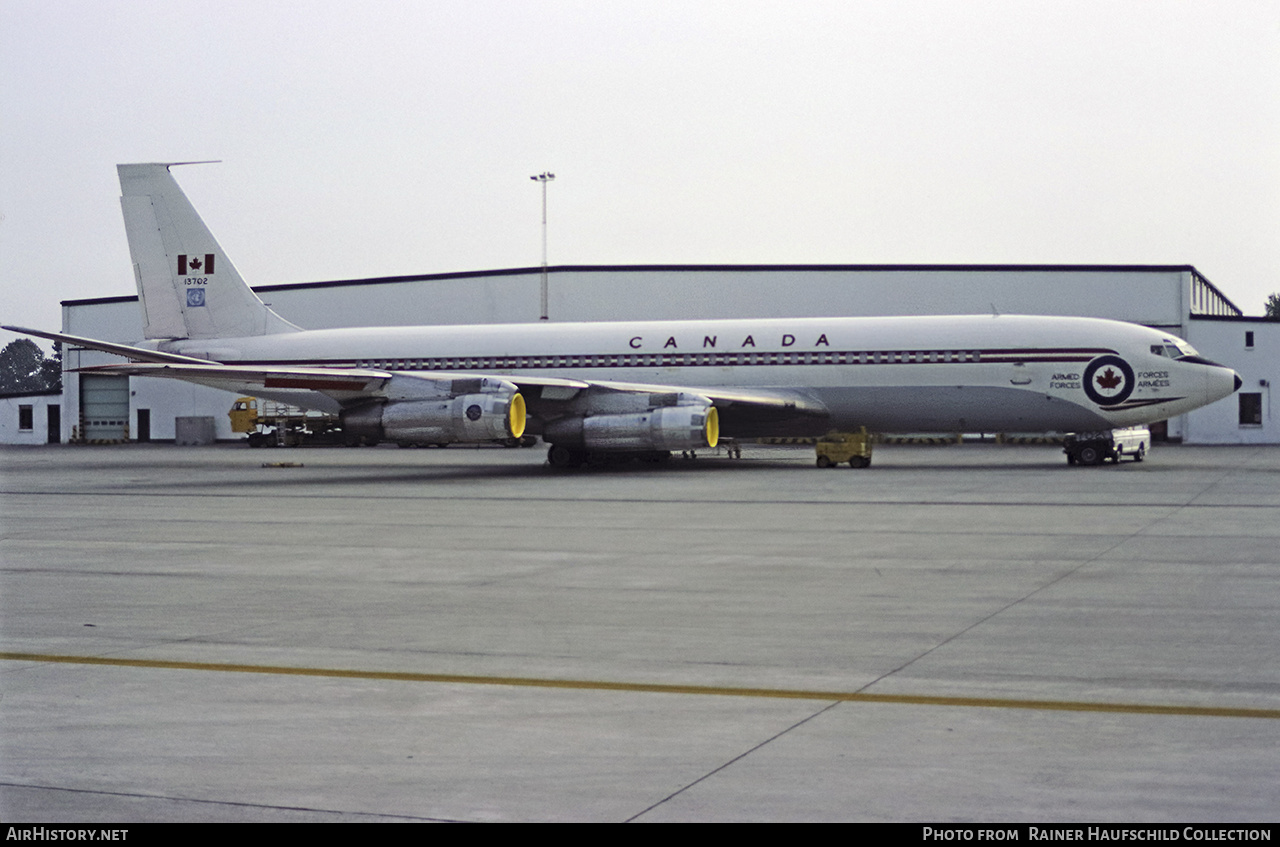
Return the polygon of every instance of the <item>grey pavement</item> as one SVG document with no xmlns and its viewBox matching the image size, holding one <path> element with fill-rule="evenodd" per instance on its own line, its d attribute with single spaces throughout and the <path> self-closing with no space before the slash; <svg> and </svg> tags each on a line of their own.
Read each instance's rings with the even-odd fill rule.
<svg viewBox="0 0 1280 847">
<path fill-rule="evenodd" d="M 1275 821 L 1280 803 L 1280 447 L 1158 447 L 1143 464 L 1069 468 L 1056 447 L 979 445 L 878 448 L 873 468 L 816 470 L 809 448 L 746 446 L 743 457 L 563 473 L 544 467 L 542 450 L 257 449 L 162 446 L 0 448 L 0 820 L 55 822 L 406 820 Z M 785 696 L 794 692 L 831 692 L 849 697 Z"/>
</svg>

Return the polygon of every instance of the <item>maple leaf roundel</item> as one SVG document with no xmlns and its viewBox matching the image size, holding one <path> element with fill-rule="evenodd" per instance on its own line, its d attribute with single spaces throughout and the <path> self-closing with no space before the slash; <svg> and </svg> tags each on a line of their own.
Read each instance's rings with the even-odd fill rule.
<svg viewBox="0 0 1280 847">
<path fill-rule="evenodd" d="M 1128 363 L 1117 355 L 1105 355 L 1093 359 L 1086 368 L 1083 375 L 1084 390 L 1090 399 L 1101 406 L 1113 406 L 1124 402 L 1131 394 L 1135 385 L 1134 372 Z"/>
</svg>

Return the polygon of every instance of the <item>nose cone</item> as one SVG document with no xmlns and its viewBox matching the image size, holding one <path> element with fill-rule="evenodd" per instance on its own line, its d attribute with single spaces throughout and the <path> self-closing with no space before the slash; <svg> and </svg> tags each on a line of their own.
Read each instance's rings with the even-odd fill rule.
<svg viewBox="0 0 1280 847">
<path fill-rule="evenodd" d="M 1205 393 L 1201 405 L 1214 402 L 1230 396 L 1239 390 L 1243 384 L 1243 380 L 1234 369 L 1216 364 L 1204 369 L 1204 379 Z"/>
</svg>

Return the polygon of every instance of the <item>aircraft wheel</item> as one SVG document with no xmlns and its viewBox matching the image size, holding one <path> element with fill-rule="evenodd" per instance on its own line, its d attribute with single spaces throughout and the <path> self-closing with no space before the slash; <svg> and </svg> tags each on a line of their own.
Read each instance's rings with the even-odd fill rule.
<svg viewBox="0 0 1280 847">
<path fill-rule="evenodd" d="M 574 450 L 559 444 L 553 444 L 548 451 L 548 463 L 555 468 L 571 468 L 580 466 L 586 458 L 584 451 Z"/>
<path fill-rule="evenodd" d="M 1091 446 L 1084 446 L 1079 449 L 1077 453 L 1077 459 L 1080 464 L 1088 466 L 1093 466 L 1101 464 L 1103 459 L 1102 453 L 1098 448 Z"/>
<path fill-rule="evenodd" d="M 826 455 L 819 455 L 816 460 L 816 466 L 819 468 L 828 468 L 832 466 L 832 462 Z"/>
</svg>

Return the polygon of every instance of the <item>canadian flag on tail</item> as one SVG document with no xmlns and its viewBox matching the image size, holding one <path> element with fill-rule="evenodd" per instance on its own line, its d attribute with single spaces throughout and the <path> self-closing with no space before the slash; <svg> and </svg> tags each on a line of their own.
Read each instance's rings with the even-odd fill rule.
<svg viewBox="0 0 1280 847">
<path fill-rule="evenodd" d="M 194 274 L 201 273 L 210 275 L 214 273 L 215 254 L 204 254 L 203 260 L 197 255 L 189 256 L 181 253 L 178 257 L 178 275 L 184 276 L 189 273 Z"/>
</svg>

